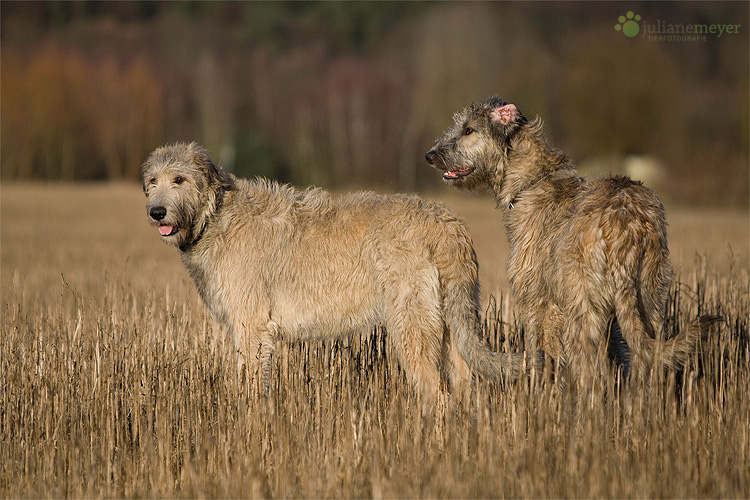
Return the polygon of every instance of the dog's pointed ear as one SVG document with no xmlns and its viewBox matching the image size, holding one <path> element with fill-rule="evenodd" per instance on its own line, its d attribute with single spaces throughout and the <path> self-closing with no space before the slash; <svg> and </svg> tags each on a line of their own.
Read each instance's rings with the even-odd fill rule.
<svg viewBox="0 0 750 500">
<path fill-rule="evenodd" d="M 527 122 L 526 118 L 522 114 L 515 105 L 511 103 L 507 103 L 494 109 L 490 114 L 490 119 L 491 123 L 503 125 L 508 125 L 512 123 L 523 124 Z"/>
<path fill-rule="evenodd" d="M 231 175 L 222 168 L 215 165 L 206 149 L 194 142 L 189 145 L 193 155 L 193 163 L 205 172 L 210 184 L 218 187 L 229 188 L 233 185 L 233 181 Z"/>
</svg>

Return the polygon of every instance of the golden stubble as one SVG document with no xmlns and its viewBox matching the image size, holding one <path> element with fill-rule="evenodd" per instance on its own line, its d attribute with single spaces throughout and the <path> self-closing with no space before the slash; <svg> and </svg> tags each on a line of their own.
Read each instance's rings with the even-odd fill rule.
<svg viewBox="0 0 750 500">
<path fill-rule="evenodd" d="M 432 419 L 424 420 L 414 393 L 380 332 L 360 331 L 350 340 L 279 344 L 272 369 L 276 390 L 265 401 L 258 387 L 238 385 L 230 340 L 221 337 L 172 247 L 160 244 L 155 229 L 147 225 L 139 185 L 44 185 L 3 183 L 1 236 L 2 334 L 0 338 L 0 497 L 745 497 L 750 489 L 747 381 L 750 377 L 748 358 L 748 214 L 667 207 L 671 253 L 681 287 L 667 321 L 684 324 L 702 308 L 721 306 L 727 321 L 718 336 L 709 339 L 701 374 L 693 369 L 657 382 L 661 397 L 634 396 L 637 410 L 626 421 L 616 398 L 594 406 L 579 423 L 568 420 L 556 390 L 545 383 L 531 391 L 525 384 L 513 384 L 500 391 L 478 382 L 468 404 L 447 401 Z M 483 286 L 484 332 L 495 349 L 516 349 L 519 334 L 504 272 L 504 231 L 490 200 L 448 193 L 440 198 L 464 217 L 475 241 Z"/>
</svg>

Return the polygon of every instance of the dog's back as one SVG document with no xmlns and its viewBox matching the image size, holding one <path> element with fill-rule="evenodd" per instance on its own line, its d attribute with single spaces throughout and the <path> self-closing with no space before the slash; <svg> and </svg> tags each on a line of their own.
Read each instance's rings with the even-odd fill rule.
<svg viewBox="0 0 750 500">
<path fill-rule="evenodd" d="M 217 308 L 216 317 L 226 317 L 241 352 L 250 353 L 254 349 L 253 331 L 260 331 L 260 337 L 267 337 L 270 323 L 274 334 L 285 339 L 333 338 L 383 323 L 399 353 L 405 371 L 427 394 L 439 388 L 441 365 L 446 366 L 453 385 L 466 385 L 473 371 L 495 379 L 516 376 L 519 362 L 506 355 L 494 355 L 479 341 L 478 296 L 478 267 L 468 229 L 445 206 L 408 195 L 384 195 L 362 192 L 336 198 L 321 190 L 300 190 L 271 182 L 237 180 L 235 191 L 226 196 L 219 223 L 211 225 L 185 261 L 207 303 Z M 207 273 L 206 268 L 223 270 Z M 251 340 L 243 338 L 249 330 Z"/>
<path fill-rule="evenodd" d="M 468 230 L 445 206 L 404 195 L 387 196 L 363 192 L 336 198 L 319 189 L 301 190 L 267 181 L 237 179 L 213 164 L 207 152 L 196 144 L 177 144 L 157 149 L 143 162 L 142 175 L 151 225 L 157 226 L 164 241 L 176 246 L 205 303 L 233 335 L 240 365 L 249 364 L 252 373 L 261 368 L 264 385 L 268 390 L 270 361 L 276 339 L 299 340 L 336 337 L 384 323 L 406 374 L 420 389 L 429 404 L 441 389 L 440 381 L 444 368 L 453 387 L 467 385 L 473 371 L 495 379 L 516 373 L 518 361 L 508 356 L 494 355 L 479 339 L 477 263 Z"/>
</svg>

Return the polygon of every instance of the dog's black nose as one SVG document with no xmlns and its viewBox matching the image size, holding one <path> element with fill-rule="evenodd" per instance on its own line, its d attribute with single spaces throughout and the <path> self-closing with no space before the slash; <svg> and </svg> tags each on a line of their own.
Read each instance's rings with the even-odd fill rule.
<svg viewBox="0 0 750 500">
<path fill-rule="evenodd" d="M 159 221 L 163 219 L 166 216 L 167 212 L 166 208 L 162 207 L 158 206 L 160 207 L 154 207 L 150 209 L 149 214 L 152 219 Z"/>
<path fill-rule="evenodd" d="M 431 150 L 426 153 L 425 157 L 426 161 L 430 164 L 433 164 L 434 160 L 437 155 L 435 151 L 431 149 Z"/>
</svg>

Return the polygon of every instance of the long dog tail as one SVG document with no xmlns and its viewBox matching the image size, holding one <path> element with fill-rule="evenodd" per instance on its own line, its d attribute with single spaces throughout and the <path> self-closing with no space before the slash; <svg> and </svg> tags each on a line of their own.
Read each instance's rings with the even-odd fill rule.
<svg viewBox="0 0 750 500">
<path fill-rule="evenodd" d="M 523 353 L 499 353 L 491 351 L 488 344 L 481 339 L 481 329 L 479 303 L 478 263 L 471 239 L 465 227 L 457 221 L 449 226 L 451 233 L 444 238 L 435 256 L 438 266 L 443 296 L 444 318 L 450 337 L 460 355 L 473 373 L 492 381 L 513 381 L 518 378 L 523 358 Z"/>
<path fill-rule="evenodd" d="M 674 275 L 668 255 L 666 225 L 663 206 L 653 192 L 629 180 L 628 185 L 616 187 L 617 195 L 612 203 L 617 210 L 607 216 L 609 259 L 614 264 L 614 310 L 623 338 L 633 354 L 631 361 L 632 368 L 649 368 L 661 366 L 673 369 L 683 366 L 697 350 L 700 340 L 707 336 L 711 327 L 722 319 L 718 316 L 706 315 L 692 321 L 686 329 L 667 339 L 664 330 L 664 309 Z M 619 184 L 627 181 L 620 179 Z"/>
<path fill-rule="evenodd" d="M 697 352 L 700 342 L 708 337 L 711 327 L 724 320 L 718 315 L 703 315 L 691 321 L 687 327 L 671 338 L 665 339 L 663 324 L 663 304 L 657 304 L 655 300 L 665 297 L 664 293 L 646 293 L 640 288 L 648 285 L 653 279 L 640 268 L 640 280 L 628 273 L 615 273 L 616 287 L 614 306 L 616 318 L 621 330 L 622 337 L 633 352 L 638 358 L 637 363 L 643 368 L 662 366 L 671 369 L 679 369 L 685 365 L 693 354 Z M 660 272 L 671 279 L 671 268 L 665 268 L 665 260 L 657 265 L 663 267 L 652 273 Z M 652 297 L 649 303 L 645 297 Z M 637 359 L 631 359 L 634 363 Z M 652 258 L 652 262 L 657 260 Z"/>
<path fill-rule="evenodd" d="M 523 353 L 501 353 L 491 351 L 487 343 L 480 338 L 481 329 L 478 318 L 470 318 L 468 312 L 471 308 L 463 312 L 457 311 L 447 311 L 446 319 L 448 323 L 448 327 L 457 345 L 458 351 L 467 363 L 473 373 L 493 381 L 504 381 L 509 382 L 514 381 L 519 377 L 523 357 Z"/>
<path fill-rule="evenodd" d="M 679 334 L 666 340 L 655 339 L 647 336 L 647 349 L 667 368 L 677 370 L 684 366 L 690 358 L 697 350 L 700 341 L 707 339 L 710 331 L 713 326 L 723 321 L 723 317 L 716 315 L 703 315 L 696 318 L 688 324 L 686 328 L 679 332 Z"/>
</svg>

